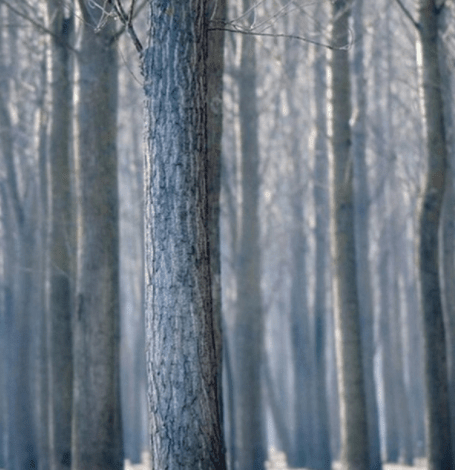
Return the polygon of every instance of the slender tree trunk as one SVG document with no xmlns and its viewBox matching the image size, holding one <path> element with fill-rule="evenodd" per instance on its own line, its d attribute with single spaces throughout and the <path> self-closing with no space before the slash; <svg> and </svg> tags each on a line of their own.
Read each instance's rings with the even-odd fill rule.
<svg viewBox="0 0 455 470">
<path fill-rule="evenodd" d="M 241 182 L 242 193 L 241 220 L 237 269 L 237 285 L 238 291 L 237 316 L 235 323 L 237 378 L 236 425 L 236 470 L 263 470 L 266 457 L 264 445 L 264 432 L 261 388 L 261 362 L 263 358 L 263 320 L 260 284 L 260 237 L 258 208 L 259 196 L 259 159 L 258 118 L 256 88 L 256 63 L 255 40 L 253 36 L 246 35 L 241 37 L 241 59 L 239 75 L 239 112 L 241 135 Z M 243 0 L 243 12 L 248 11 L 252 5 L 251 0 Z"/>
<path fill-rule="evenodd" d="M 327 88 L 325 51 L 316 47 L 313 68 L 315 120 L 314 159 L 314 186 L 313 193 L 316 215 L 315 240 L 316 248 L 314 318 L 315 326 L 315 358 L 316 362 L 317 414 L 320 422 L 319 443 L 318 449 L 320 453 L 317 458 L 317 468 L 321 470 L 330 470 L 332 461 L 330 438 L 330 429 L 327 386 L 327 352 L 329 303 L 327 299 L 329 288 L 328 281 L 328 265 L 330 248 L 329 231 L 330 210 L 329 206 L 328 177 L 327 118 L 326 113 L 327 105 L 326 96 Z"/>
<path fill-rule="evenodd" d="M 117 88 L 117 67 L 116 48 L 113 41 L 114 25 L 110 20 L 95 33 L 101 13 L 81 0 L 80 5 L 83 17 L 78 67 L 78 90 L 76 148 L 76 185 L 78 230 L 77 245 L 76 303 L 73 326 L 73 347 L 74 375 L 71 461 L 73 470 L 123 469 L 123 450 L 119 385 L 119 274 L 117 160 L 116 146 Z M 62 287 L 68 286 L 61 277 Z"/>
<path fill-rule="evenodd" d="M 294 433 L 292 450 L 288 456 L 289 465 L 293 467 L 314 467 L 314 455 L 318 452 L 314 445 L 314 438 L 316 426 L 312 388 L 315 383 L 309 378 L 314 377 L 314 345 L 311 333 L 310 312 L 308 302 L 308 286 L 307 269 L 308 243 L 305 225 L 305 207 L 304 200 L 305 196 L 303 179 L 303 157 L 300 151 L 300 135 L 295 134 L 289 136 L 290 144 L 292 175 L 290 183 L 290 202 L 292 218 L 291 239 L 290 243 L 292 252 L 291 262 L 290 313 L 290 338 L 293 361 L 294 390 L 292 395 L 293 399 Z M 299 49 L 295 43 L 287 45 L 285 54 L 286 92 L 290 110 L 289 120 L 291 129 L 299 125 L 300 121 L 299 110 L 293 95 L 296 83 Z"/>
<path fill-rule="evenodd" d="M 448 390 L 448 375 L 446 351 L 446 335 L 444 327 L 439 272 L 438 251 L 439 247 L 438 236 L 445 185 L 445 177 L 447 169 L 447 149 L 444 120 L 438 45 L 438 18 L 441 11 L 434 0 L 419 0 L 416 5 L 418 12 L 417 61 L 419 71 L 421 104 L 426 140 L 427 162 L 428 167 L 421 197 L 421 204 L 419 208 L 419 230 L 418 265 L 421 294 L 421 309 L 423 317 L 425 389 L 426 393 L 426 416 L 427 454 L 429 470 L 449 470 L 454 468 L 451 440 L 451 429 Z"/>
<path fill-rule="evenodd" d="M 369 260 L 369 232 L 370 210 L 370 196 L 366 158 L 366 122 L 367 104 L 364 59 L 364 35 L 363 12 L 363 0 L 356 0 L 354 4 L 353 15 L 356 39 L 354 47 L 354 56 L 353 65 L 355 92 L 355 119 L 353 127 L 353 144 L 355 199 L 356 212 L 355 217 L 355 233 L 357 244 L 357 281 L 359 296 L 363 355 L 364 359 L 365 390 L 367 403 L 370 462 L 370 470 L 376 470 L 382 467 L 380 451 L 379 422 L 377 399 L 374 372 L 374 336 L 373 332 L 374 314 L 372 294 L 371 270 Z"/>
<path fill-rule="evenodd" d="M 207 181 L 209 216 L 209 241 L 211 272 L 212 303 L 215 333 L 216 355 L 221 361 L 223 340 L 222 323 L 221 284 L 220 222 L 221 157 L 221 150 L 223 126 L 223 83 L 224 61 L 224 31 L 214 29 L 223 27 L 226 17 L 227 7 L 226 0 L 209 0 L 207 14 L 209 21 L 207 67 L 207 125 L 208 168 Z M 222 406 L 222 367 L 218 371 L 218 379 L 219 405 Z M 224 427 L 223 410 L 220 408 L 221 427 Z"/>
<path fill-rule="evenodd" d="M 440 252 L 441 263 L 440 272 L 442 279 L 442 291 L 447 351 L 448 369 L 449 396 L 451 415 L 451 423 L 455 423 L 455 173 L 454 169 L 455 161 L 455 117 L 453 113 L 455 101 L 453 95 L 455 88 L 455 83 L 452 76 L 451 50 L 447 32 L 453 23 L 455 10 L 453 3 L 441 12 L 442 16 L 439 24 L 440 32 L 440 63 L 442 92 L 444 97 L 444 111 L 445 127 L 449 158 L 444 199 L 442 211 L 442 224 L 440 228 L 441 247 Z M 453 450 L 455 447 L 455 426 L 451 426 Z"/>
<path fill-rule="evenodd" d="M 354 228 L 353 164 L 350 152 L 351 133 L 349 122 L 351 115 L 349 61 L 346 46 L 349 42 L 349 31 L 350 1 L 336 0 L 332 7 L 332 44 L 334 48 L 331 52 L 330 69 L 331 80 L 330 95 L 329 134 L 331 138 L 332 212 L 332 245 L 335 267 L 335 319 L 338 380 L 340 396 L 341 450 L 341 463 L 348 470 L 367 470 L 369 466 L 369 447 L 366 403 L 363 372 L 359 305 L 356 283 L 351 281 L 356 277 L 356 256 Z"/>
<path fill-rule="evenodd" d="M 50 40 L 49 75 L 51 86 L 51 116 L 49 143 L 50 188 L 49 193 L 50 220 L 49 235 L 49 287 L 48 310 L 49 360 L 49 377 L 51 453 L 51 470 L 71 468 L 71 418 L 73 377 L 72 354 L 71 308 L 72 302 L 71 288 L 70 257 L 69 247 L 72 241 L 70 181 L 69 152 L 70 148 L 71 94 L 68 42 L 73 19 L 65 17 L 63 4 L 57 0 L 47 0 L 49 29 L 54 33 Z"/>
<path fill-rule="evenodd" d="M 211 272 L 209 246 L 209 214 L 207 182 L 208 163 L 207 152 L 207 57 L 208 37 L 207 2 L 200 0 L 162 2 L 158 0 L 151 0 L 151 27 L 148 47 L 145 52 L 143 67 L 145 83 L 147 126 L 146 130 L 147 152 L 145 166 L 145 208 L 146 334 L 148 389 L 152 460 L 153 470 L 178 469 L 226 469 L 225 465 L 219 385 L 220 361 L 213 315 Z"/>
</svg>

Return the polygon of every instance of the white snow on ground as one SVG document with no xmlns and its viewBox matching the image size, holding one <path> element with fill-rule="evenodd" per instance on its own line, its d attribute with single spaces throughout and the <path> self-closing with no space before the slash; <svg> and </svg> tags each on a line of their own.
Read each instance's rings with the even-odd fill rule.
<svg viewBox="0 0 455 470">
<path fill-rule="evenodd" d="M 272 447 L 269 450 L 268 460 L 265 464 L 266 470 L 312 470 L 305 468 L 296 468 L 288 467 L 286 456 L 284 452 L 279 451 Z M 383 464 L 383 470 L 426 470 L 426 459 L 416 459 L 414 466 L 410 466 L 397 464 Z M 343 470 L 340 462 L 336 461 L 337 462 L 333 462 L 332 469 L 335 470 Z"/>
<path fill-rule="evenodd" d="M 286 453 L 279 451 L 272 447 L 269 450 L 269 454 L 268 459 L 265 464 L 266 470 L 310 470 L 312 469 L 300 468 L 292 468 L 287 466 Z M 409 466 L 397 464 L 384 464 L 383 470 L 426 470 L 426 459 L 416 459 L 413 466 Z M 125 462 L 124 470 L 152 470 L 150 466 L 150 454 L 147 452 L 142 452 L 142 464 L 133 464 L 127 459 Z M 334 462 L 332 468 L 334 470 L 342 470 L 340 462 Z"/>
</svg>

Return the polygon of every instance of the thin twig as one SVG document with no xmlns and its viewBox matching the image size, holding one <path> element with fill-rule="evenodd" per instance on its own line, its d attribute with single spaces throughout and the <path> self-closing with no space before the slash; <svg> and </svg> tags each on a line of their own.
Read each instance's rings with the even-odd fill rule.
<svg viewBox="0 0 455 470">
<path fill-rule="evenodd" d="M 255 32 L 239 29 L 234 29 L 218 27 L 210 28 L 209 27 L 209 31 L 223 31 L 243 34 L 257 36 L 276 37 L 280 37 L 299 40 L 316 45 L 324 47 L 331 50 L 347 50 L 351 47 L 350 43 L 344 46 L 340 47 L 336 47 L 306 38 L 301 36 L 295 35 L 284 34 L 266 33 L 261 33 Z"/>
</svg>

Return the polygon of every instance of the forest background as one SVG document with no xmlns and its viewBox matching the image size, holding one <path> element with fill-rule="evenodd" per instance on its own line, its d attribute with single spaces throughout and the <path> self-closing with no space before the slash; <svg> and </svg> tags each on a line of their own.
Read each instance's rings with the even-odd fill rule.
<svg viewBox="0 0 455 470">
<path fill-rule="evenodd" d="M 183 411 L 207 392 L 212 430 L 198 430 L 195 441 L 214 435 L 207 468 L 263 469 L 271 445 L 285 453 L 289 466 L 328 470 L 336 460 L 350 470 L 380 469 L 383 462 L 411 465 L 428 459 L 428 468 L 446 470 L 455 467 L 451 449 L 455 443 L 455 232 L 453 71 L 455 66 L 454 1 L 361 1 L 251 0 L 167 2 L 116 1 L 0 0 L 0 467 L 9 470 L 122 468 L 124 459 L 137 464 L 152 442 L 153 468 L 195 468 L 200 456 L 193 448 L 191 422 L 182 441 L 178 425 L 160 423 L 156 397 L 162 392 L 164 410 L 181 399 Z M 167 283 L 164 271 L 184 273 L 183 289 L 162 295 L 162 311 L 184 311 L 196 296 L 193 251 L 197 260 L 220 258 L 220 266 L 209 266 L 211 308 L 204 299 L 193 308 L 215 312 L 207 327 L 214 346 L 203 351 L 211 384 L 202 392 L 186 380 L 185 354 L 200 354 L 205 325 L 194 327 L 177 316 L 159 336 L 152 295 Z M 170 161 L 161 163 L 156 148 L 182 153 L 179 127 L 194 125 L 195 154 L 206 155 L 205 168 L 172 161 L 173 178 L 153 179 Z M 160 128 L 160 111 L 187 117 L 172 100 L 172 85 L 195 110 L 202 95 L 204 115 Z M 168 195 L 187 189 L 182 195 L 191 218 L 201 217 L 209 227 L 220 226 L 200 244 L 200 234 L 179 211 L 166 213 L 165 204 L 182 204 Z M 182 15 L 161 30 L 160 18 L 175 12 Z M 175 218 L 179 232 L 160 227 L 160 220 Z M 168 438 L 176 457 L 161 456 Z M 176 252 L 164 249 L 167 237 L 175 241 Z M 203 18 L 202 36 L 194 33 L 194 25 Z M 184 64 L 187 50 L 201 52 Z M 206 86 L 192 89 L 194 75 Z M 176 396 L 164 395 L 168 383 Z M 187 252 L 189 267 L 180 265 Z M 223 379 L 218 374 L 222 353 Z"/>
</svg>

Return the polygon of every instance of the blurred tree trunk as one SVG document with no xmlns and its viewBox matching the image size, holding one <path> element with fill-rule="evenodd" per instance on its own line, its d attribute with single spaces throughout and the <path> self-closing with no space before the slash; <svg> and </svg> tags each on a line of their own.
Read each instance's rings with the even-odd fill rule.
<svg viewBox="0 0 455 470">
<path fill-rule="evenodd" d="M 47 196 L 48 186 L 47 163 L 47 143 L 49 116 L 47 101 L 47 96 L 49 91 L 46 58 L 42 56 L 41 65 L 40 89 L 35 116 L 35 125 L 37 136 L 37 175 L 39 196 L 38 201 L 39 226 L 37 231 L 38 239 L 36 259 L 36 266 L 34 270 L 35 282 L 36 287 L 34 304 L 38 313 L 34 315 L 32 327 L 38 333 L 33 335 L 36 345 L 34 382 L 36 389 L 36 418 L 38 446 L 38 458 L 41 468 L 50 468 L 49 410 L 50 404 L 49 390 L 48 345 L 46 304 L 48 253 L 47 249 L 48 243 L 48 203 Z"/>
<path fill-rule="evenodd" d="M 207 182 L 209 217 L 209 240 L 211 276 L 212 303 L 215 335 L 216 357 L 222 359 L 222 345 L 223 341 L 221 299 L 221 267 L 220 244 L 220 199 L 221 177 L 221 160 L 223 121 L 223 83 L 224 61 L 224 42 L 225 34 L 223 30 L 213 30 L 223 28 L 226 17 L 227 7 L 226 0 L 208 0 L 207 5 L 207 17 L 209 21 L 208 42 L 207 71 L 207 129 L 208 167 Z M 218 402 L 220 407 L 223 403 L 222 394 L 222 366 L 218 371 Z M 221 426 L 224 427 L 223 411 L 222 406 L 220 410 Z"/>
<path fill-rule="evenodd" d="M 151 436 L 152 466 L 155 470 L 200 468 L 221 470 L 226 469 L 220 411 L 219 377 L 221 362 L 218 352 L 213 313 L 208 221 L 209 217 L 207 179 L 208 163 L 207 138 L 207 61 L 208 35 L 207 1 L 199 0 L 162 2 L 158 0 L 151 0 L 151 27 L 148 47 L 145 52 L 143 67 L 145 82 L 147 128 L 146 133 L 147 150 L 145 170 L 145 205 L 146 331 L 149 415 Z"/>
<path fill-rule="evenodd" d="M 449 161 L 447 170 L 446 185 L 442 210 L 442 224 L 440 228 L 441 247 L 440 252 L 440 274 L 442 278 L 442 296 L 444 315 L 444 320 L 446 327 L 446 340 L 448 365 L 449 403 L 451 413 L 452 453 L 455 448 L 455 173 L 454 169 L 455 161 L 455 132 L 454 97 L 455 85 L 451 60 L 450 28 L 453 27 L 453 21 L 455 13 L 455 7 L 453 3 L 446 6 L 442 12 L 439 24 L 440 48 L 440 67 L 442 91 L 444 98 L 444 118 Z"/>
<path fill-rule="evenodd" d="M 236 470 L 263 470 L 266 456 L 264 433 L 262 397 L 261 364 L 263 357 L 263 333 L 264 329 L 260 285 L 261 275 L 259 210 L 259 159 L 258 118 L 256 88 L 256 57 L 254 36 L 243 35 L 241 39 L 241 54 L 239 76 L 239 112 L 241 135 L 241 189 L 242 195 L 241 218 L 238 242 L 237 283 L 238 294 L 237 303 L 237 316 L 235 321 L 236 377 L 237 388 L 236 413 Z M 247 12 L 253 5 L 252 0 L 242 0 L 243 11 Z M 249 13 L 247 20 L 252 17 Z"/>
<path fill-rule="evenodd" d="M 6 184 L 5 195 L 8 199 L 9 211 L 8 224 L 13 235 L 8 250 L 12 258 L 11 269 L 8 275 L 13 279 L 11 286 L 11 309 L 7 314 L 8 355 L 7 416 L 8 427 L 7 454 L 9 470 L 24 470 L 37 465 L 37 440 L 35 435 L 34 410 L 35 401 L 32 389 L 31 358 L 32 339 L 31 335 L 32 313 L 31 297 L 33 285 L 33 267 L 35 239 L 34 226 L 26 216 L 34 211 L 33 198 L 36 188 L 32 182 L 26 197 L 29 204 L 25 205 L 18 188 L 18 177 L 14 159 L 15 149 L 13 139 L 13 128 L 7 101 L 9 94 L 8 77 L 5 73 L 0 89 L 0 111 L 1 149 L 3 158 Z M 17 38 L 11 33 L 6 44 L 1 44 L 3 53 L 7 45 L 11 53 L 17 46 Z M 2 69 L 7 64 L 1 63 Z M 1 56 L 8 57 L 7 53 Z"/>
<path fill-rule="evenodd" d="M 379 423 L 378 408 L 374 372 L 374 360 L 375 348 L 373 328 L 374 320 L 374 314 L 372 294 L 371 270 L 369 260 L 369 232 L 370 210 L 370 196 L 366 158 L 366 139 L 367 105 L 364 57 L 364 41 L 363 0 L 355 0 L 353 10 L 354 33 L 357 38 L 354 45 L 353 72 L 354 72 L 355 104 L 353 131 L 354 184 L 355 190 L 355 233 L 357 245 L 357 284 L 358 288 L 363 352 L 363 365 L 365 381 L 365 391 L 367 404 L 370 463 L 370 470 L 382 469 L 380 450 Z"/>
<path fill-rule="evenodd" d="M 327 118 L 327 101 L 326 52 L 317 46 L 314 50 L 313 67 L 313 79 L 315 119 L 314 131 L 314 182 L 313 193 L 316 215 L 315 238 L 316 248 L 314 317 L 315 329 L 316 390 L 317 412 L 319 423 L 318 443 L 315 463 L 317 468 L 321 470 L 330 470 L 332 460 L 330 440 L 330 426 L 328 404 L 327 381 L 327 346 L 328 332 L 327 317 L 329 313 L 329 303 L 327 299 L 329 288 L 328 281 L 328 265 L 330 249 L 329 230 L 330 213 L 328 191 L 329 186 L 328 177 Z M 317 17 L 320 22 L 322 18 L 321 7 L 318 3 Z"/>
<path fill-rule="evenodd" d="M 74 375 L 71 461 L 73 470 L 103 470 L 107 468 L 115 470 L 123 468 L 123 450 L 119 385 L 119 274 L 117 160 L 116 146 L 117 124 L 117 59 L 114 38 L 114 23 L 109 19 L 104 25 L 101 11 L 80 0 L 79 4 L 83 16 L 78 67 L 78 90 L 76 146 L 77 228 L 77 255 L 76 306 L 73 325 L 73 347 Z M 100 21 L 100 29 L 95 31 Z"/>
<path fill-rule="evenodd" d="M 419 84 L 426 141 L 427 169 L 419 209 L 418 267 L 421 292 L 421 309 L 423 317 L 425 387 L 426 395 L 426 422 L 428 470 L 449 470 L 454 468 L 451 440 L 451 429 L 448 390 L 448 375 L 446 351 L 446 335 L 444 327 L 439 272 L 438 251 L 439 247 L 438 238 L 447 167 L 447 148 L 443 108 L 442 86 L 440 72 L 438 42 L 438 23 L 441 10 L 434 0 L 420 0 L 415 4 L 418 12 L 417 45 L 417 63 L 419 71 Z"/>
<path fill-rule="evenodd" d="M 314 467 L 314 457 L 317 452 L 314 442 L 317 417 L 314 411 L 313 393 L 315 381 L 310 379 L 314 377 L 315 368 L 314 351 L 314 340 L 311 334 L 311 325 L 308 301 L 308 280 L 307 273 L 308 241 L 305 223 L 305 195 L 303 165 L 304 161 L 300 149 L 300 134 L 294 133 L 288 136 L 290 143 L 290 155 L 292 170 L 290 185 L 290 201 L 292 224 L 290 239 L 290 245 L 292 250 L 290 272 L 291 281 L 290 294 L 290 334 L 294 382 L 293 399 L 294 432 L 292 449 L 283 449 L 291 451 L 288 455 L 289 465 L 293 467 Z M 300 123 L 299 109 L 293 94 L 295 90 L 300 47 L 293 41 L 287 45 L 284 58 L 287 102 L 290 110 L 289 117 L 289 129 L 297 129 Z"/>
<path fill-rule="evenodd" d="M 49 202 L 50 214 L 49 239 L 49 296 L 48 301 L 49 367 L 50 425 L 51 441 L 51 458 L 50 469 L 55 470 L 71 468 L 71 417 L 73 380 L 71 314 L 72 297 L 71 290 L 70 247 L 73 241 L 72 234 L 71 214 L 72 208 L 69 158 L 70 145 L 71 103 L 72 97 L 70 79 L 70 69 L 68 45 L 73 19 L 65 16 L 63 4 L 58 0 L 47 0 L 48 27 L 55 34 L 50 37 L 49 76 L 51 87 L 51 109 L 48 153 L 50 176 Z"/>
<path fill-rule="evenodd" d="M 349 60 L 348 56 L 350 1 L 337 0 L 332 3 L 332 47 L 330 65 L 331 84 L 330 93 L 329 134 L 331 138 L 332 206 L 332 245 L 335 267 L 335 317 L 338 381 L 340 397 L 341 448 L 341 462 L 346 468 L 360 470 L 369 470 L 369 446 L 366 403 L 363 372 L 359 306 L 356 282 L 352 282 L 356 277 L 356 258 L 354 222 L 353 169 L 351 150 L 351 134 L 349 121 L 351 116 Z"/>
</svg>

